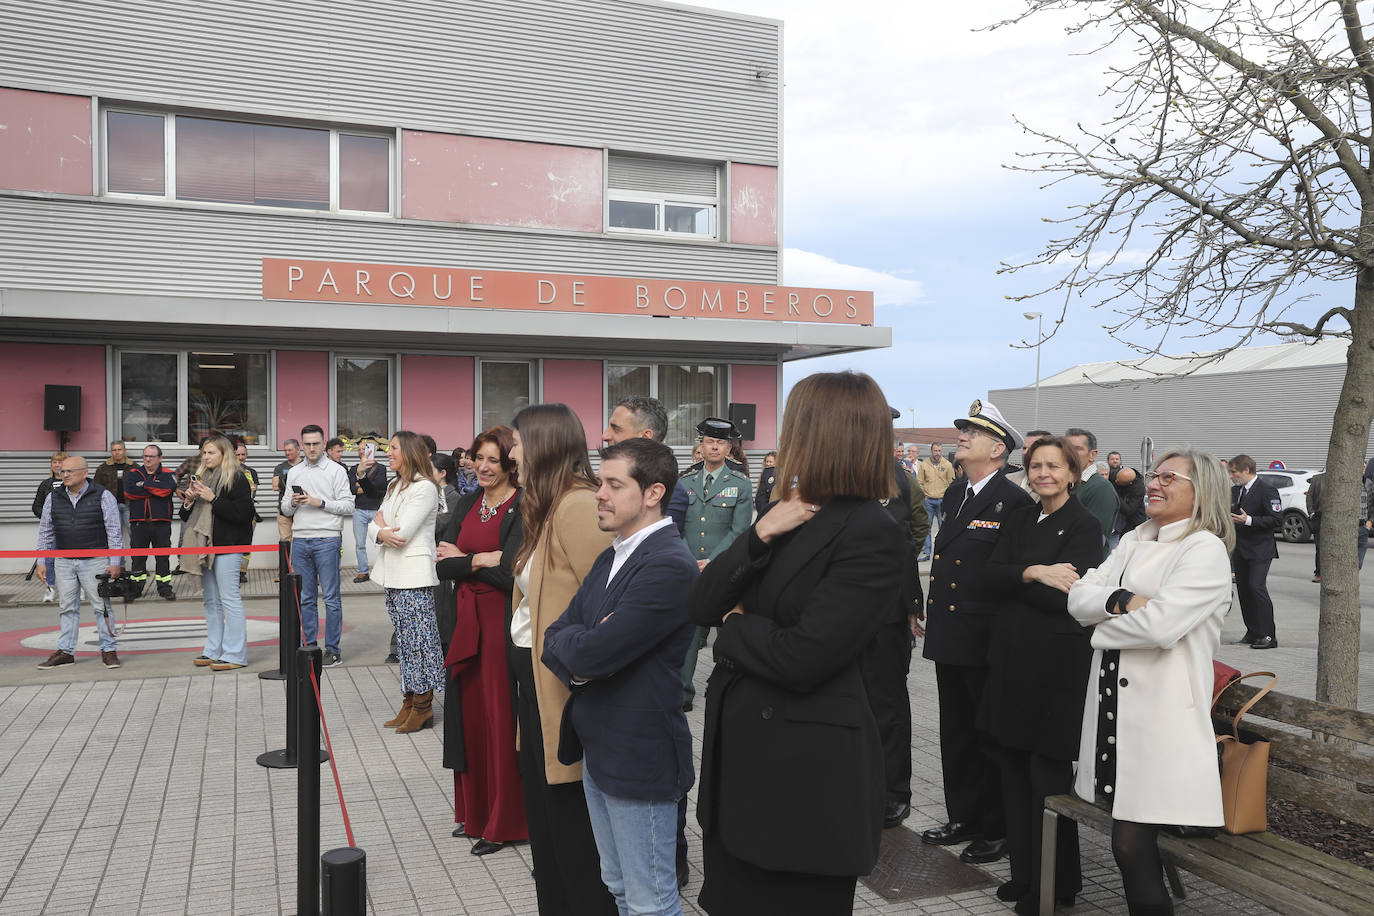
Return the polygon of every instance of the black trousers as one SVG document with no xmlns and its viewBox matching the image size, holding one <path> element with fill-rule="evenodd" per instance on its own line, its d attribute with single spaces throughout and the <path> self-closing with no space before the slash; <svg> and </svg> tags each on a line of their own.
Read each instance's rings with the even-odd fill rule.
<svg viewBox="0 0 1374 916">
<path fill-rule="evenodd" d="M 171 521 L 132 521 L 130 525 L 130 546 L 135 549 L 158 548 L 169 548 L 171 544 Z M 169 584 L 170 558 L 166 555 L 160 555 L 153 558 L 155 562 L 155 573 L 162 583 Z M 136 556 L 131 558 L 131 576 L 146 576 L 147 556 Z"/>
<path fill-rule="evenodd" d="M 1320 576 L 1320 539 L 1321 513 L 1316 513 L 1309 517 L 1309 526 L 1312 534 L 1314 545 L 1314 576 Z"/>
<path fill-rule="evenodd" d="M 1026 887 L 1031 899 L 1038 899 L 1044 802 L 1047 796 L 1071 793 L 1073 779 L 1072 762 L 1052 759 L 1026 750 L 1001 747 L 999 751 L 1002 788 L 1005 806 L 1006 833 L 1011 864 L 1011 882 Z M 1055 893 L 1060 898 L 1078 894 L 1082 888 L 1081 867 L 1076 821 L 1061 817 L 1058 824 Z"/>
<path fill-rule="evenodd" d="M 532 650 L 514 646 L 507 637 L 508 662 L 516 701 L 516 712 L 521 741 L 517 754 L 534 868 L 539 916 L 617 916 L 617 905 L 602 880 L 599 857 L 581 782 L 551 785 L 545 779 L 545 754 L 532 665 Z"/>
<path fill-rule="evenodd" d="M 1276 636 L 1275 630 L 1273 606 L 1267 587 L 1267 578 L 1272 559 L 1250 560 L 1234 555 L 1232 559 L 1237 591 L 1247 635 L 1253 640 Z"/>
<path fill-rule="evenodd" d="M 999 839 L 1006 836 L 999 767 L 994 758 L 995 750 L 974 726 L 986 681 L 987 668 L 936 663 L 936 677 L 939 696 L 941 757 L 947 813 L 950 821 L 977 825 L 986 839 Z"/>
<path fill-rule="evenodd" d="M 910 698 L 907 680 L 910 667 L 912 640 L 908 625 L 904 622 L 884 624 L 865 649 L 861 661 L 861 668 L 871 710 L 877 722 L 883 750 L 886 802 L 910 803 L 911 795 L 911 753 L 912 731 Z"/>
</svg>

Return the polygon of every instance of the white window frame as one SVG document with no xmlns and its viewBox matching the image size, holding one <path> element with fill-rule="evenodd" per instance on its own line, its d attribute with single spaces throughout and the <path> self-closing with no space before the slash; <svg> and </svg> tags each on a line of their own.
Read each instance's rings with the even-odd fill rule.
<svg viewBox="0 0 1374 916">
<path fill-rule="evenodd" d="M 111 440 L 123 437 L 122 394 L 122 364 L 125 356 L 131 354 L 173 355 L 177 357 L 176 402 L 175 413 L 177 430 L 175 442 L 154 442 L 165 447 L 194 447 L 197 443 L 189 441 L 189 360 L 192 353 L 201 352 L 175 346 L 151 346 L 112 347 L 112 373 L 110 386 L 113 396 L 109 401 L 108 427 L 111 431 Z M 258 347 L 233 347 L 226 351 L 235 356 L 244 355 L 266 355 L 268 400 L 266 421 L 267 428 L 256 444 L 246 445 L 250 452 L 259 451 L 266 452 L 275 450 L 276 396 L 276 371 L 274 351 Z M 142 448 L 152 440 L 135 440 L 126 444 Z"/>
<path fill-rule="evenodd" d="M 488 356 L 475 358 L 474 395 L 474 412 L 473 416 L 474 436 L 484 432 L 483 423 L 484 410 L 483 399 L 483 366 L 488 363 L 503 364 L 524 364 L 528 366 L 529 378 L 530 404 L 541 403 L 543 399 L 540 387 L 542 376 L 542 360 L 516 356 Z"/>
<path fill-rule="evenodd" d="M 677 239 L 717 240 L 720 236 L 719 215 L 719 202 L 717 197 L 702 197 L 687 195 L 668 195 L 607 188 L 606 226 L 607 232 L 656 236 Z M 610 206 L 615 201 L 656 204 L 656 228 L 651 230 L 625 227 L 613 227 L 610 222 Z M 709 209 L 710 234 L 674 232 L 665 229 L 665 207 L 675 205 L 697 208 L 704 207 Z"/>
<path fill-rule="evenodd" d="M 100 110 L 100 186 L 102 197 L 141 201 L 163 201 L 180 205 L 246 211 L 312 215 L 331 214 L 381 219 L 395 217 L 397 192 L 396 167 L 396 138 L 394 132 L 336 127 L 297 121 L 282 121 L 225 114 L 208 114 L 118 106 L 108 106 Z M 246 124 L 291 127 L 313 130 L 327 130 L 329 134 L 330 203 L 327 209 L 271 206 L 215 201 L 179 200 L 176 195 L 176 119 L 181 116 Z M 162 117 L 164 122 L 164 142 L 163 157 L 164 193 L 160 195 L 110 190 L 108 173 L 109 165 L 107 116 L 110 112 Z M 343 209 L 339 204 L 339 135 L 356 136 L 386 140 L 388 144 L 388 202 L 386 211 L 370 211 Z"/>
<path fill-rule="evenodd" d="M 710 365 L 716 368 L 716 401 L 714 412 L 707 415 L 723 416 L 722 410 L 727 409 L 732 394 L 730 376 L 732 363 L 706 360 L 690 360 L 667 358 L 650 358 L 641 360 L 610 359 L 603 361 L 603 389 L 602 393 L 603 415 L 609 416 L 614 406 L 609 399 L 610 374 L 613 367 L 650 367 L 650 390 L 646 395 L 661 400 L 660 391 L 660 367 L 671 365 Z"/>
<path fill-rule="evenodd" d="M 337 404 L 338 396 L 337 378 L 338 360 L 345 359 L 386 360 L 388 364 L 388 383 L 387 428 L 381 435 L 390 436 L 397 428 L 400 392 L 399 371 L 401 355 L 397 353 L 392 353 L 357 351 L 329 351 L 329 413 L 327 429 L 329 438 L 339 437 Z"/>
</svg>

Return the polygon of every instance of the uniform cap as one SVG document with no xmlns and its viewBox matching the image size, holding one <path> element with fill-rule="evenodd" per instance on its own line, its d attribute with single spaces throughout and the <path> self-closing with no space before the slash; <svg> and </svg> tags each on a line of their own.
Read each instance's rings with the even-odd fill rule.
<svg viewBox="0 0 1374 916">
<path fill-rule="evenodd" d="M 696 425 L 696 431 L 699 435 L 722 439 L 742 439 L 742 435 L 732 421 L 714 417 L 708 417 Z"/>
<path fill-rule="evenodd" d="M 953 424 L 960 430 L 973 426 L 991 433 L 1005 443 L 1009 451 L 1020 448 L 1024 441 L 1020 433 L 1005 420 L 998 409 L 990 402 L 975 400 L 970 407 L 968 417 L 956 419 Z"/>
</svg>

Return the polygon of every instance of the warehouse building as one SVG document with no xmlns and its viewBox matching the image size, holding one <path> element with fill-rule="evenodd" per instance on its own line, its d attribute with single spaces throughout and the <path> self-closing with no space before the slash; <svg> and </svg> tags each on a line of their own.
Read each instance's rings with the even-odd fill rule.
<svg viewBox="0 0 1374 916">
<path fill-rule="evenodd" d="M 871 292 L 780 287 L 781 22 L 647 0 L 497 0 L 392 4 L 311 0 L 278 8 L 252 3 L 115 5 L 79 0 L 61 5 L 17 4 L 0 9 L 0 382 L 7 395 L 0 403 L 0 545 L 31 545 L 30 499 L 62 434 L 74 452 L 103 457 L 109 441 L 159 442 L 173 465 L 211 428 L 243 437 L 260 474 L 277 462 L 281 442 L 312 421 L 343 437 L 414 428 L 452 449 L 531 402 L 561 400 L 579 413 L 594 448 L 610 405 L 627 394 L 654 394 L 671 412 L 670 444 L 687 451 L 696 422 L 706 415 L 749 417 L 748 449 L 776 445 L 784 361 L 891 345 L 890 329 L 875 326 Z M 60 434 L 44 416 L 66 392 L 77 428 Z"/>
</svg>

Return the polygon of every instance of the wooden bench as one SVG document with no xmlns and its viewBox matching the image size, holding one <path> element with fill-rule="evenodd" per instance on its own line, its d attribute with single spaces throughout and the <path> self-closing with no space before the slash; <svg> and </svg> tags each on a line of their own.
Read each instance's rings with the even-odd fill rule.
<svg viewBox="0 0 1374 916">
<path fill-rule="evenodd" d="M 1374 828 L 1374 715 L 1271 692 L 1248 712 L 1241 727 L 1271 741 L 1268 795 L 1335 816 L 1348 822 Z M 1211 838 L 1184 838 L 1161 831 L 1158 842 L 1174 897 L 1185 896 L 1176 871 L 1178 867 L 1283 913 L 1304 916 L 1374 913 L 1374 872 L 1267 832 L 1236 836 L 1221 833 Z M 1059 817 L 1067 817 L 1109 834 L 1111 827 L 1110 812 L 1071 795 L 1047 798 L 1043 824 L 1040 913 L 1045 916 L 1053 914 L 1056 836 Z M 1235 711 L 1257 692 L 1243 683 L 1229 688 L 1215 717 L 1218 733 L 1229 732 Z"/>
</svg>

